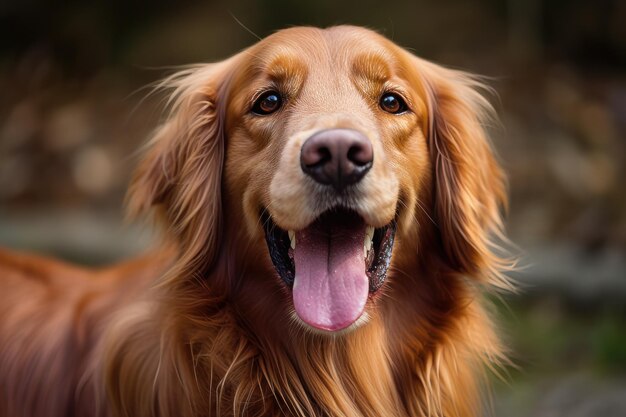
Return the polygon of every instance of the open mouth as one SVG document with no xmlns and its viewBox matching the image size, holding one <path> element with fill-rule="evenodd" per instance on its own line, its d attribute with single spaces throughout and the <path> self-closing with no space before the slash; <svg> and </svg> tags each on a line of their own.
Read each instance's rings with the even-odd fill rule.
<svg viewBox="0 0 626 417">
<path fill-rule="evenodd" d="M 356 212 L 343 209 L 334 209 L 324 213 L 306 228 L 296 231 L 284 231 L 274 224 L 270 216 L 266 214 L 262 216 L 269 253 L 278 274 L 288 287 L 292 288 L 294 306 L 297 314 L 304 322 L 320 330 L 335 331 L 346 328 L 356 321 L 362 314 L 370 294 L 375 292 L 383 285 L 390 264 L 396 228 L 395 220 L 382 228 L 375 228 L 366 224 Z"/>
</svg>

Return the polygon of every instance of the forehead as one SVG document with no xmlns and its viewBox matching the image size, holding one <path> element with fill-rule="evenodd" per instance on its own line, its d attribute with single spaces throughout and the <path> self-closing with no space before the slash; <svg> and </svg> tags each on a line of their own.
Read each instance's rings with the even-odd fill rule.
<svg viewBox="0 0 626 417">
<path fill-rule="evenodd" d="M 392 43 L 374 32 L 362 28 L 342 27 L 334 27 L 328 29 L 306 28 L 296 28 L 280 31 L 258 43 L 248 51 L 247 75 L 252 78 L 266 78 L 271 81 L 280 82 L 291 80 L 303 81 L 304 78 L 317 77 L 327 80 L 348 75 L 365 78 L 369 80 L 384 82 L 397 72 L 399 63 L 395 48 Z"/>
</svg>

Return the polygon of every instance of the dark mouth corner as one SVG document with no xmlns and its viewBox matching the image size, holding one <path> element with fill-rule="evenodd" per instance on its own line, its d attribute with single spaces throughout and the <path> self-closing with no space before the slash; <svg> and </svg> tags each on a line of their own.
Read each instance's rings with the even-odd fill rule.
<svg viewBox="0 0 626 417">
<path fill-rule="evenodd" d="M 285 284 L 291 288 L 293 284 L 295 276 L 295 266 L 293 256 L 293 250 L 290 246 L 290 241 L 288 232 L 278 227 L 273 221 L 267 210 L 262 210 L 261 219 L 265 233 L 265 238 L 268 248 L 271 260 L 278 274 Z"/>
<path fill-rule="evenodd" d="M 270 257 L 278 275 L 288 288 L 293 288 L 296 271 L 294 256 L 295 251 L 292 247 L 289 232 L 280 228 L 275 224 L 267 210 L 262 210 L 260 216 Z M 397 225 L 395 219 L 385 226 L 374 229 L 371 241 L 371 248 L 365 257 L 365 265 L 366 273 L 369 279 L 369 293 L 374 293 L 384 285 L 391 260 Z M 319 216 L 308 228 L 320 229 L 327 233 L 340 233 L 345 222 L 362 222 L 365 228 L 365 223 L 357 213 L 351 210 L 340 208 L 333 208 Z"/>
</svg>

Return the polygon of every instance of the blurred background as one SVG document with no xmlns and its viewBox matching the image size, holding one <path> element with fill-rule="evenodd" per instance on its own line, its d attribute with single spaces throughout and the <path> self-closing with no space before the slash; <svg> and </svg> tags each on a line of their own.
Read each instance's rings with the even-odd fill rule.
<svg viewBox="0 0 626 417">
<path fill-rule="evenodd" d="M 492 98 L 503 124 L 493 132 L 494 142 L 510 179 L 511 205 L 506 229 L 518 247 L 524 269 L 515 274 L 521 293 L 494 299 L 500 324 L 518 369 L 508 368 L 503 382 L 496 379 L 494 416 L 626 416 L 626 195 L 624 191 L 626 149 L 626 0 L 543 0 L 335 1 L 325 0 L 151 1 L 3 0 L 0 7 L 0 245 L 44 253 L 94 266 L 130 256 L 150 245 L 151 232 L 142 227 L 123 223 L 123 196 L 140 146 L 162 117 L 162 97 L 146 97 L 146 86 L 171 72 L 170 66 L 220 60 L 255 42 L 275 30 L 294 25 L 358 24 L 373 28 L 421 56 L 445 65 L 489 76 L 498 95 Z"/>
</svg>

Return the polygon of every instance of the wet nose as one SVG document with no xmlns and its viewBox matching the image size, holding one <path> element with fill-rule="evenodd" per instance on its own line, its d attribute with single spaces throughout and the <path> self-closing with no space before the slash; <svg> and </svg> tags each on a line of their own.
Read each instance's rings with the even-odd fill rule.
<svg viewBox="0 0 626 417">
<path fill-rule="evenodd" d="M 352 129 L 330 129 L 318 132 L 308 138 L 302 146 L 300 159 L 302 170 L 317 182 L 321 184 L 333 186 L 337 191 L 341 191 L 347 187 L 359 182 L 371 168 L 373 163 L 373 150 L 372 145 L 368 138 L 360 132 Z"/>
</svg>

